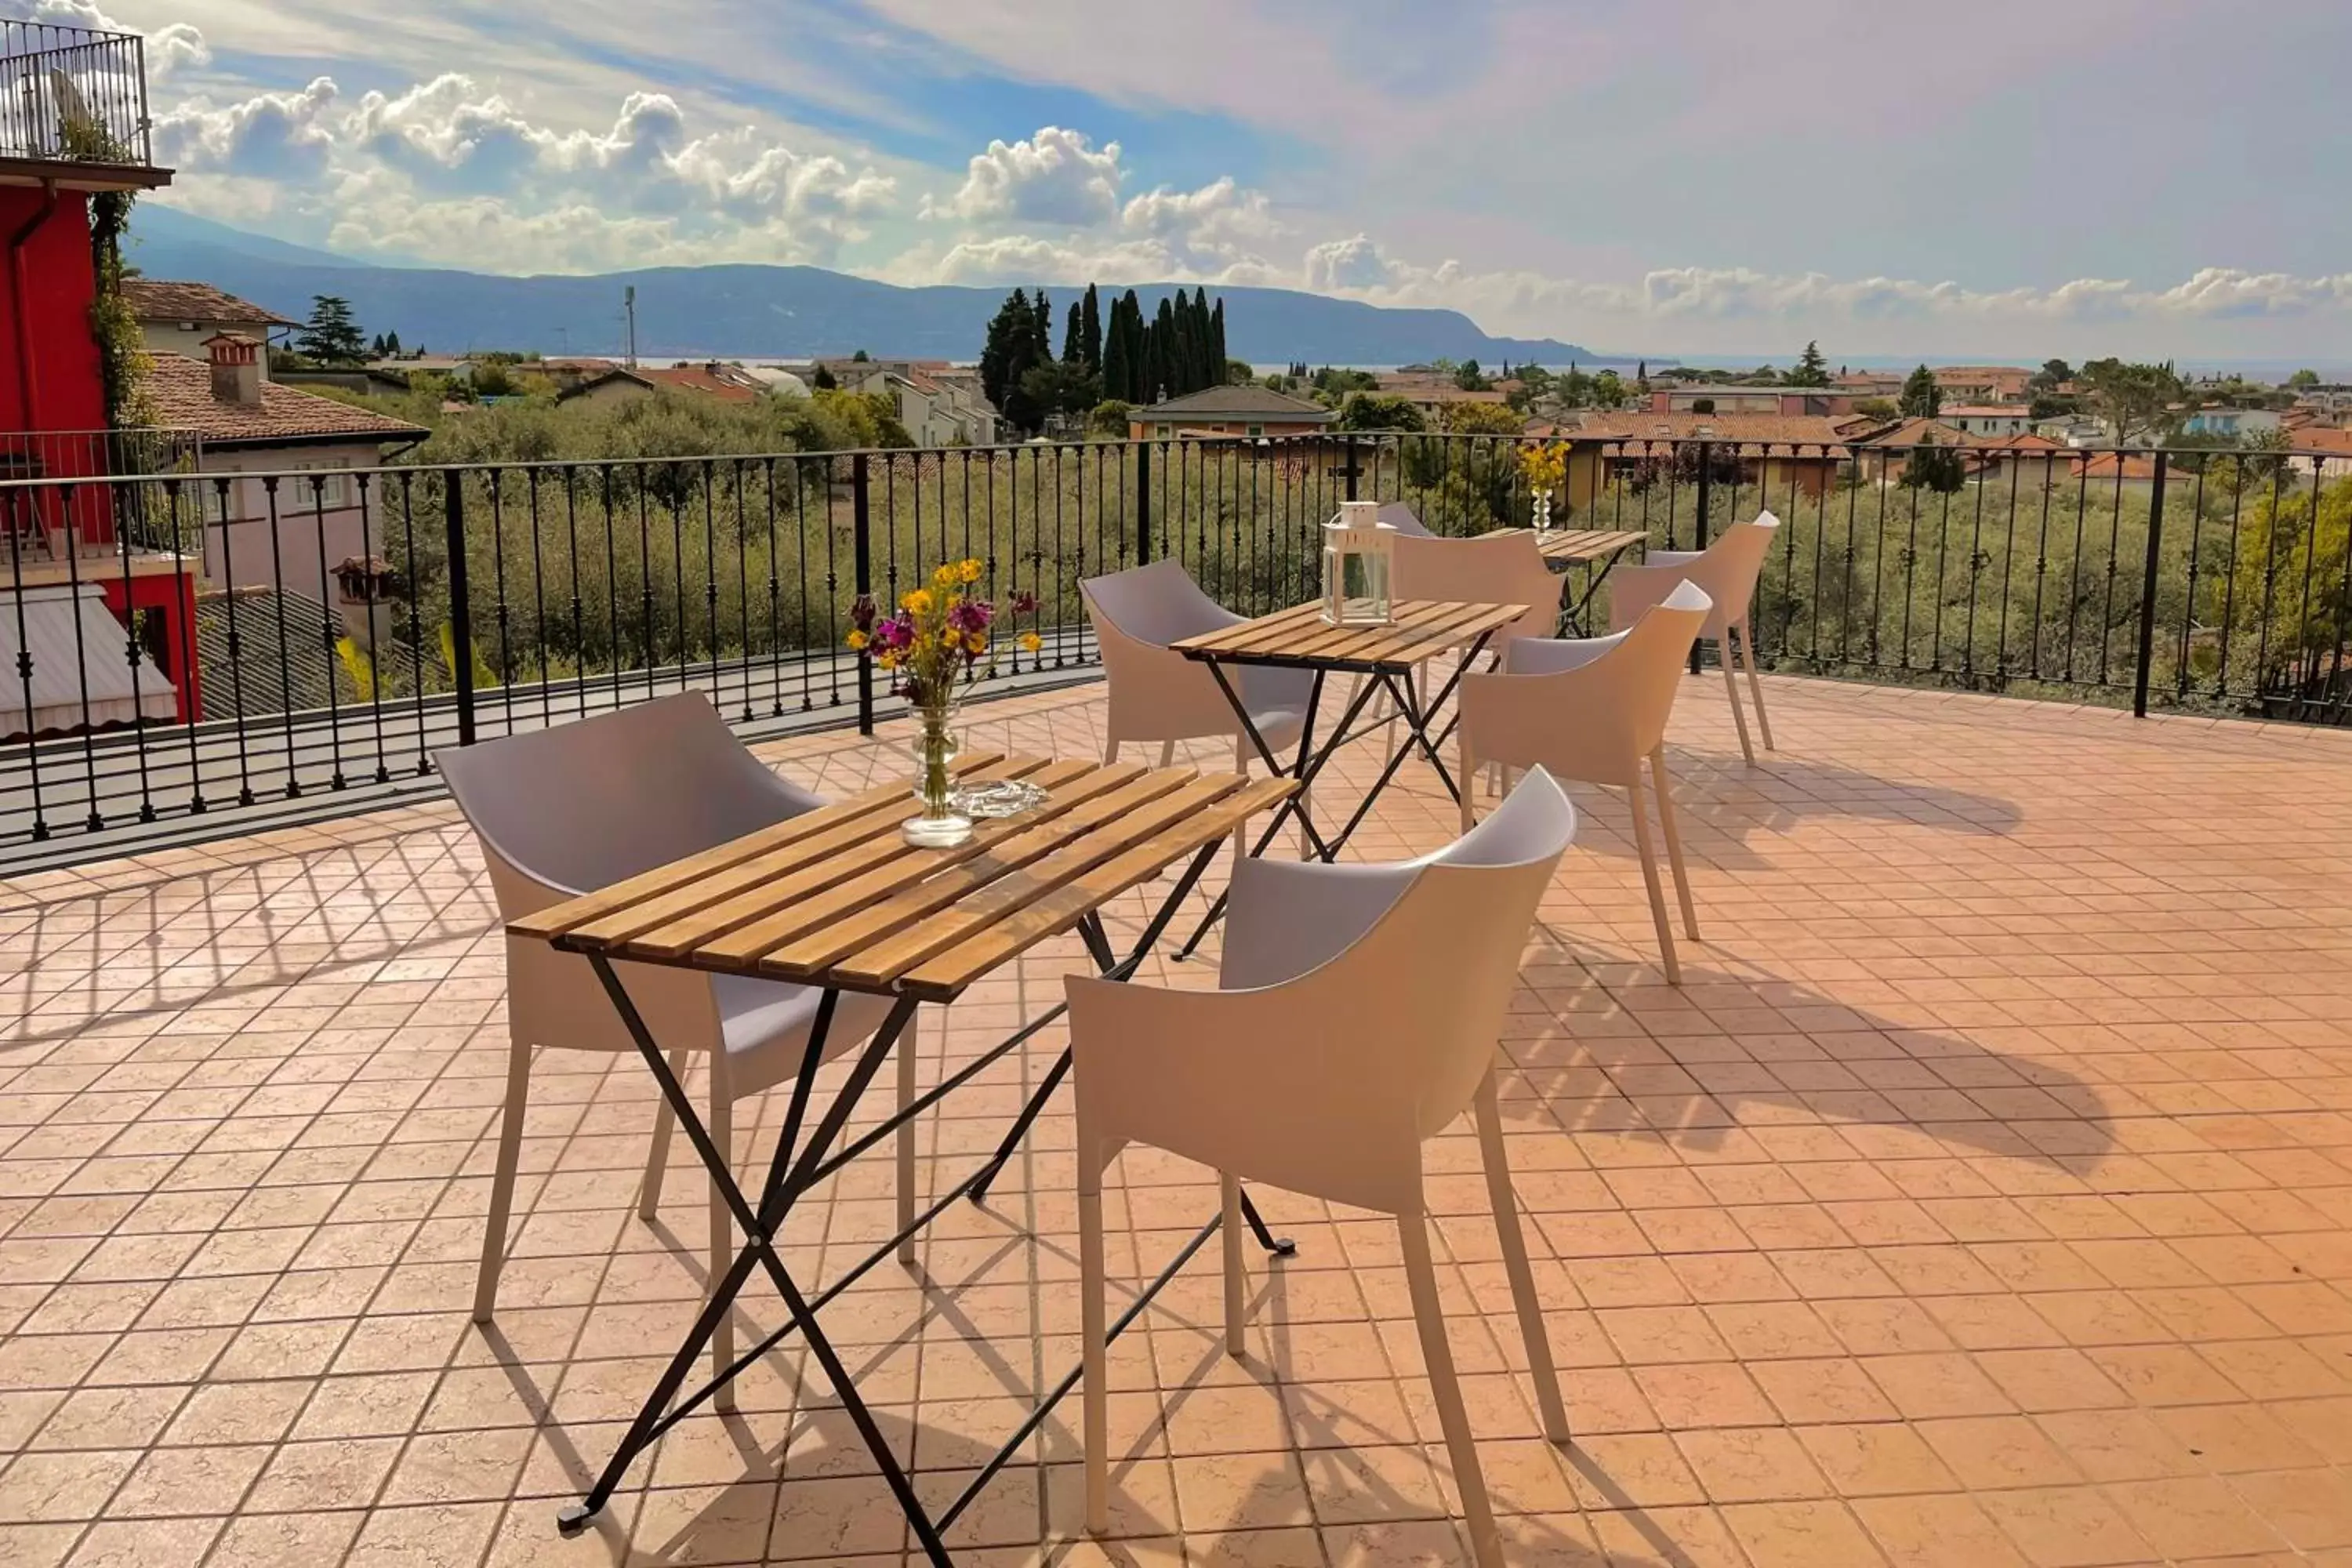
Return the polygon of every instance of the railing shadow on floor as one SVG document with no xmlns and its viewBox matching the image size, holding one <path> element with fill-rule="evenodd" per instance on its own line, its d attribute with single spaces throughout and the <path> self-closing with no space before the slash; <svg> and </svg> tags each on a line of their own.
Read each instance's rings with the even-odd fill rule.
<svg viewBox="0 0 2352 1568">
<path fill-rule="evenodd" d="M 463 833 L 456 826 L 436 835 L 408 880 L 354 903 L 348 887 L 391 855 L 416 859 L 419 823 L 387 824 L 377 842 L 303 852 L 281 849 L 254 863 L 159 879 L 141 888 L 88 893 L 32 904 L 30 920 L 0 940 L 0 1005 L 17 1005 L 0 1039 L 0 1058 L 28 1046 L 107 1033 L 106 1023 L 140 1016 L 199 1009 L 227 998 L 307 984 L 362 984 L 376 966 L 428 953 L 440 943 L 460 952 L 495 922 L 486 891 L 438 899 L 420 879 L 446 867 Z M 357 917 L 307 942 L 278 931 L 278 910 L 299 903 L 304 921 L 324 911 Z M 62 988 L 40 989 L 40 969 L 71 958 L 78 949 L 87 949 L 87 972 Z M 77 995 L 81 1010 L 52 1028 L 37 1021 Z M 271 879 L 267 868 L 290 861 L 298 868 L 292 877 Z M 123 927 L 144 918 L 144 933 L 123 941 Z M 197 955 L 210 955 L 210 968 L 187 969 Z M 415 911 L 395 921 L 393 911 L 404 901 Z M 299 900 L 288 900 L 288 888 L 303 889 Z"/>
</svg>

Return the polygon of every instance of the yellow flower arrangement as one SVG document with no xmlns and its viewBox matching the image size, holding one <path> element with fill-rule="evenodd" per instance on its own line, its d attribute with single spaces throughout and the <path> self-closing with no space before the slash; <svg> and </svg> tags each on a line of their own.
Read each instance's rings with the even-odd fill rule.
<svg viewBox="0 0 2352 1568">
<path fill-rule="evenodd" d="M 869 595 L 856 604 L 846 644 L 853 651 L 870 652 L 877 667 L 899 676 L 898 689 L 928 714 L 942 713 L 957 691 L 987 673 L 982 660 L 991 654 L 996 605 L 970 593 L 984 574 L 982 561 L 969 558 L 939 566 L 924 584 L 900 595 L 897 611 L 885 617 Z M 1015 615 L 1034 613 L 1034 597 L 1018 595 L 1008 607 Z M 1016 645 L 1032 653 L 1041 646 L 1034 630 L 1020 633 Z"/>
<path fill-rule="evenodd" d="M 1521 473 L 1529 489 L 1558 495 L 1566 488 L 1567 449 L 1562 443 L 1552 442 L 1531 445 L 1522 449 L 1520 456 Z"/>
</svg>

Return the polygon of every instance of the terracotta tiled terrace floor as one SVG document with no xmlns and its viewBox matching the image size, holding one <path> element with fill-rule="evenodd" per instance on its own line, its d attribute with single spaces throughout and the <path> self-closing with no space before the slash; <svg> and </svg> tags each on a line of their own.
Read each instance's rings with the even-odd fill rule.
<svg viewBox="0 0 2352 1568">
<path fill-rule="evenodd" d="M 1595 791 L 1530 948 L 1505 1049 L 1510 1149 L 1578 1436 L 1564 1453 L 1539 1440 L 1467 1131 L 1433 1146 L 1444 1287 L 1514 1563 L 1830 1565 L 2352 1562 L 2352 736 L 1782 680 L 1772 687 L 1781 751 L 1746 769 L 1713 679 L 1687 685 L 1673 746 L 1706 939 L 1679 991 L 1661 983 L 1622 805 Z M 629 1214 L 652 1099 L 635 1060 L 553 1052 L 535 1067 L 518 1234 L 494 1333 L 466 1316 L 502 1082 L 501 950 L 468 837 L 445 805 L 39 878 L 0 900 L 0 1563 L 232 1567 L 902 1561 L 903 1524 L 820 1382 L 790 1353 L 746 1383 L 742 1415 L 685 1422 L 582 1540 L 552 1530 L 680 1333 L 700 1285 L 701 1192 L 681 1141 L 661 1225 Z M 1076 1543 L 1073 1428 L 1058 1422 L 955 1530 L 961 1562 L 1304 1565 L 1463 1561 L 1390 1225 L 1262 1191 L 1299 1256 L 1255 1271 L 1250 1359 L 1222 1358 L 1213 1247 L 1115 1352 L 1118 1541 Z M 952 1209 L 909 1271 L 886 1263 L 828 1315 L 927 1491 L 944 1496 L 1077 1353 L 1066 1091 L 985 1209 Z M 1146 1277 L 1214 1206 L 1203 1172 L 1132 1151 L 1115 1173 L 1113 1272 Z M 1043 951 L 919 1030 L 926 1078 L 1055 997 L 1076 946 Z M 946 1184 L 992 1142 L 1061 1040 L 1049 1033 L 927 1122 L 925 1180 Z M 887 1231 L 887 1158 L 803 1208 L 788 1243 L 820 1279 Z M 1098 688 L 983 708 L 974 739 L 1083 754 L 1097 747 Z M 898 769 L 902 747 L 822 735 L 772 750 L 793 777 L 841 792 Z M 1351 853 L 1419 852 L 1449 837 L 1452 813 L 1415 765 Z M 741 1146 L 763 1152 L 773 1104 Z"/>
</svg>

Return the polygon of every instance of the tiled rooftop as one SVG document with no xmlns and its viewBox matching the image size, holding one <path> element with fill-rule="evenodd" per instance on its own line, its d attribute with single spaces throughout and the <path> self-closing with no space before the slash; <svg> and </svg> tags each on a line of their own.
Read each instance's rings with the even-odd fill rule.
<svg viewBox="0 0 2352 1568">
<path fill-rule="evenodd" d="M 160 353 L 150 355 L 149 390 L 156 407 L 158 422 L 173 429 L 194 431 L 216 443 L 350 436 L 355 441 L 421 438 L 429 432 L 409 423 L 268 380 L 259 383 L 259 403 L 250 405 L 224 401 L 215 394 L 212 370 L 207 364 L 182 354 Z"/>
<path fill-rule="evenodd" d="M 1432 1146 L 1443 1289 L 1511 1562 L 1529 1568 L 2352 1563 L 2352 735 L 1785 680 L 1771 683 L 1780 752 L 1743 768 L 1717 681 L 1688 683 L 1671 745 L 1704 931 L 1679 992 L 1662 984 L 1622 805 L 1598 791 L 1542 914 L 1504 1046 L 1508 1143 L 1577 1436 L 1564 1452 L 1539 1438 L 1467 1126 Z M 223 1567 L 902 1562 L 900 1515 L 797 1351 L 745 1380 L 740 1416 L 684 1422 L 582 1539 L 553 1530 L 682 1331 L 700 1287 L 704 1192 L 681 1139 L 660 1225 L 630 1214 L 653 1092 L 635 1060 L 555 1052 L 535 1066 L 515 1244 L 492 1333 L 467 1319 L 502 1079 L 501 947 L 467 834 L 440 805 L 21 880 L 0 903 L 0 1563 Z M 955 1528 L 959 1562 L 1252 1567 L 1465 1562 L 1390 1222 L 1259 1191 L 1298 1257 L 1275 1265 L 1254 1250 L 1249 1361 L 1223 1358 L 1213 1247 L 1114 1348 L 1117 1541 L 1076 1542 L 1076 1405 Z M 826 1315 L 928 1494 L 947 1495 L 1076 1355 L 1076 1230 L 1066 1090 L 991 1198 L 948 1212 L 910 1272 L 886 1262 Z M 1134 1150 L 1113 1168 L 1113 1278 L 1147 1278 L 1215 1207 L 1205 1173 Z M 1056 996 L 1076 943 L 1042 950 L 919 1028 L 926 1080 Z M 925 1122 L 926 1181 L 945 1186 L 978 1159 L 1062 1043 L 1050 1030 Z M 885 1157 L 801 1207 L 786 1239 L 822 1280 L 891 1226 Z M 1097 753 L 1098 687 L 980 708 L 976 742 Z M 812 736 L 767 750 L 793 778 L 840 794 L 898 770 L 904 737 Z M 1411 765 L 1350 854 L 1418 853 L 1451 836 L 1453 808 Z M 763 1157 L 778 1105 L 737 1138 Z"/>
</svg>

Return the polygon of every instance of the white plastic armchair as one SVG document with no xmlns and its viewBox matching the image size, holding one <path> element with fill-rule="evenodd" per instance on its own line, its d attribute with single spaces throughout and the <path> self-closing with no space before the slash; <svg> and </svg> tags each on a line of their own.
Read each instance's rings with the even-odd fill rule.
<svg viewBox="0 0 2352 1568">
<path fill-rule="evenodd" d="M 1510 647 L 1503 672 L 1465 676 L 1460 692 L 1459 757 L 1465 829 L 1475 817 L 1475 764 L 1545 768 L 1556 777 L 1627 789 L 1637 847 L 1667 979 L 1678 985 L 1681 974 L 1644 806 L 1643 768 L 1646 761 L 1686 934 L 1695 942 L 1699 934 L 1671 797 L 1662 743 L 1679 685 L 1681 660 L 1711 609 L 1709 596 L 1693 583 L 1678 583 L 1630 629 L 1591 639 L 1519 639 Z"/>
<path fill-rule="evenodd" d="M 1641 564 L 1618 567 L 1611 581 L 1612 630 L 1631 626 L 1649 608 L 1664 601 L 1679 583 L 1693 583 L 1707 594 L 1714 606 L 1697 636 L 1719 641 L 1725 679 L 1744 757 L 1752 766 L 1755 757 L 1734 671 L 1733 635 L 1735 630 L 1765 749 L 1775 749 L 1755 660 L 1750 610 L 1754 592 L 1780 521 L 1768 510 L 1752 521 L 1733 525 L 1702 552 L 1651 550 Z"/>
<path fill-rule="evenodd" d="M 1160 766 L 1172 765 L 1178 741 L 1232 737 L 1234 771 L 1246 776 L 1255 749 L 1209 667 L 1174 651 L 1170 645 L 1185 637 L 1220 629 L 1248 618 L 1221 606 L 1202 591 L 1178 561 L 1163 560 L 1079 584 L 1108 679 L 1105 762 L 1115 763 L 1125 742 L 1160 742 Z M 1313 677 L 1311 671 L 1267 667 L 1227 668 L 1226 672 L 1266 748 L 1277 755 L 1301 734 Z M 1246 828 L 1236 826 L 1234 837 L 1235 865 L 1246 857 Z M 1297 836 L 1302 855 L 1308 845 L 1303 823 Z"/>
<path fill-rule="evenodd" d="M 510 920 L 808 811 L 824 802 L 772 773 L 735 739 L 704 695 L 688 692 L 558 727 L 436 753 L 435 760 L 481 847 L 502 920 Z M 796 1076 L 805 1052 L 821 993 L 795 984 L 623 963 L 615 970 L 655 1038 L 670 1047 L 669 1065 L 683 1081 L 695 1057 L 707 1059 L 709 1135 L 722 1156 L 731 1156 L 731 1104 Z M 507 939 L 509 1075 L 474 1307 L 477 1322 L 492 1321 L 515 1188 L 534 1046 L 635 1053 L 635 1046 L 586 961 L 534 939 Z M 887 999 L 843 995 L 826 1036 L 827 1059 L 870 1038 L 888 1013 Z M 656 1217 L 674 1117 L 666 1099 L 659 1105 L 638 1202 L 642 1218 Z M 714 1283 L 735 1256 L 731 1217 L 714 1186 L 709 1205 L 710 1278 Z M 712 1343 L 715 1367 L 732 1360 L 731 1326 L 722 1323 Z"/>
<path fill-rule="evenodd" d="M 1560 581 L 1545 563 L 1534 531 L 1512 529 L 1471 538 L 1400 537 L 1392 544 L 1392 587 L 1397 599 L 1527 605 L 1528 613 L 1499 630 L 1492 645 L 1498 652 L 1521 637 L 1549 637 L 1559 628 Z"/>
<path fill-rule="evenodd" d="M 1576 828 L 1575 811 L 1558 784 L 1537 771 L 1478 828 L 1438 854 L 1401 865 L 1371 866 L 1248 860 L 1235 875 L 1218 991 L 1171 991 L 1072 977 L 1066 981 L 1076 1074 L 1088 1529 L 1105 1530 L 1108 1505 L 1102 1177 L 1124 1143 L 1149 1143 L 1221 1173 L 1227 1351 L 1242 1354 L 1245 1330 L 1239 1182 L 1245 1179 L 1396 1215 L 1417 1327 L 1478 1564 L 1496 1568 L 1502 1558 L 1448 1343 L 1426 1226 L 1421 1147 L 1472 1105 L 1506 1267 L 1548 1437 L 1565 1442 L 1569 1429 L 1506 1163 L 1496 1086 L 1496 1040 L 1540 899 Z"/>
<path fill-rule="evenodd" d="M 1178 640 L 1234 625 L 1247 618 L 1221 606 L 1202 591 L 1179 562 L 1165 560 L 1080 583 L 1080 589 L 1102 656 L 1108 685 L 1106 762 L 1114 762 L 1124 742 L 1162 742 L 1161 765 L 1172 763 L 1175 742 L 1199 738 L 1234 738 L 1236 763 L 1245 769 L 1251 750 L 1237 718 L 1207 667 L 1170 648 Z M 1272 749 L 1295 739 L 1303 721 L 1312 674 L 1299 670 L 1246 668 L 1228 672 L 1262 737 Z"/>
</svg>

